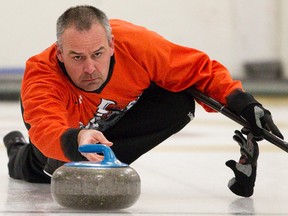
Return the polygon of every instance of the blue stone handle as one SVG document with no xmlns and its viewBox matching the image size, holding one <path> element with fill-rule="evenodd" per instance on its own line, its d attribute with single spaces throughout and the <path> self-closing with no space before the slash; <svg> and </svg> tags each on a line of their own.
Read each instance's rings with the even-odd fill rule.
<svg viewBox="0 0 288 216">
<path fill-rule="evenodd" d="M 78 150 L 82 153 L 102 153 L 104 156 L 104 158 L 102 162 L 100 163 L 103 165 L 117 165 L 121 166 L 126 165 L 118 160 L 115 155 L 111 148 L 109 146 L 101 144 L 84 144 L 86 145 L 81 145 Z"/>
</svg>

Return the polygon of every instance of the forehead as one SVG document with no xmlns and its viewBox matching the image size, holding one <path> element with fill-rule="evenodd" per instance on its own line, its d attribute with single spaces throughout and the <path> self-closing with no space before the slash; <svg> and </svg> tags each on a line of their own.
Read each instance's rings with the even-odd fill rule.
<svg viewBox="0 0 288 216">
<path fill-rule="evenodd" d="M 95 23 L 97 24 L 93 24 L 89 30 L 79 30 L 74 26 L 68 27 L 63 33 L 61 37 L 61 40 L 62 48 L 75 49 L 83 49 L 88 48 L 90 47 L 94 49 L 98 46 L 100 47 L 101 46 L 108 45 L 108 39 L 107 34 L 103 26 L 99 24 Z"/>
</svg>

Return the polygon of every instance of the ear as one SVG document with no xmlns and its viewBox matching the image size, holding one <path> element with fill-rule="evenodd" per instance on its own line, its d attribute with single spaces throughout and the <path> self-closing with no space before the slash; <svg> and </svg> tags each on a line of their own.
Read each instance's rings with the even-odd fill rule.
<svg viewBox="0 0 288 216">
<path fill-rule="evenodd" d="M 111 56 L 114 54 L 114 35 L 111 35 L 111 40 L 109 44 L 110 49 L 111 53 L 110 52 Z"/>
<path fill-rule="evenodd" d="M 60 45 L 57 43 L 56 44 L 56 53 L 57 57 L 59 60 L 59 61 L 63 62 L 64 61 L 63 56 L 63 52 Z"/>
</svg>

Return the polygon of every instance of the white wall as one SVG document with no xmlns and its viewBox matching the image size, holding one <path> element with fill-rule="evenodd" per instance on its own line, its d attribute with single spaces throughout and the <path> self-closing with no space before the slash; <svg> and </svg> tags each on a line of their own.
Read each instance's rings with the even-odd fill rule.
<svg viewBox="0 0 288 216">
<path fill-rule="evenodd" d="M 33 0 L 18 1 L 14 0 L 1 2 L 0 13 L 0 45 L 1 49 L 0 58 L 0 67 L 24 67 L 27 58 L 41 51 L 55 41 L 55 24 L 59 15 L 69 7 L 79 4 L 91 4 L 105 11 L 110 18 L 117 18 L 124 19 L 149 28 L 158 32 L 173 42 L 199 49 L 209 54 L 211 58 L 219 61 L 227 66 L 233 76 L 242 78 L 243 73 L 242 66 L 245 61 L 281 59 L 287 69 L 288 46 L 286 39 L 288 35 L 288 4 L 286 0 L 179 0 L 93 0 L 51 0 L 47 1 Z"/>
<path fill-rule="evenodd" d="M 233 32 L 235 35 L 234 39 L 236 52 L 235 53 L 237 61 L 243 63 L 249 61 L 276 60 L 280 58 L 279 46 L 280 38 L 280 28 L 279 24 L 280 18 L 279 12 L 280 8 L 278 3 L 281 1 L 269 0 L 254 0 L 247 2 L 247 0 L 238 0 L 234 2 L 235 13 L 233 17 L 235 21 L 234 31 Z"/>
<path fill-rule="evenodd" d="M 279 54 L 283 63 L 285 71 L 285 76 L 287 79 L 288 75 L 288 2 L 287 0 L 283 0 L 279 2 L 280 12 L 281 17 L 278 23 L 279 23 L 280 32 L 279 33 L 280 37 L 278 45 L 278 48 L 280 52 L 280 54 Z"/>
</svg>

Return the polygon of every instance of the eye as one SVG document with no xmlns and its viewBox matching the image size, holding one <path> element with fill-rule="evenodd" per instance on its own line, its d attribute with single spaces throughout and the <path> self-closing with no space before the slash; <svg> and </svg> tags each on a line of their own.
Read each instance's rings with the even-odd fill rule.
<svg viewBox="0 0 288 216">
<path fill-rule="evenodd" d="M 73 56 L 73 58 L 75 61 L 79 61 L 83 59 L 82 56 Z"/>
<path fill-rule="evenodd" d="M 99 58 L 102 54 L 102 52 L 96 52 L 92 55 L 96 58 Z"/>
</svg>

